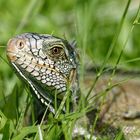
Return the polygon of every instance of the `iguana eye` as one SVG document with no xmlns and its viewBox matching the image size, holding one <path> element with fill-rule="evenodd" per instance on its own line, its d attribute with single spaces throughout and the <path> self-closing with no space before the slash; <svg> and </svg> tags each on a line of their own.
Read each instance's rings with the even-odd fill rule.
<svg viewBox="0 0 140 140">
<path fill-rule="evenodd" d="M 57 60 L 60 56 L 60 58 L 64 56 L 65 54 L 65 47 L 62 41 L 60 40 L 55 40 L 57 41 L 53 40 L 49 40 L 51 41 L 49 43 L 46 39 L 42 44 L 42 49 L 43 53 L 51 57 L 51 59 L 56 59 L 57 57 Z"/>
<path fill-rule="evenodd" d="M 62 50 L 62 48 L 58 47 L 54 47 L 51 49 L 51 53 L 54 55 L 58 55 L 61 54 Z"/>
</svg>

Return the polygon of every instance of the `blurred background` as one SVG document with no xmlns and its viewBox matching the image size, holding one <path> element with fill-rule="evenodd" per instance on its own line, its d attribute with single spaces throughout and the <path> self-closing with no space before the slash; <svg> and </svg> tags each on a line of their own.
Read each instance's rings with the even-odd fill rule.
<svg viewBox="0 0 140 140">
<path fill-rule="evenodd" d="M 105 57 L 112 42 L 114 36 L 116 32 L 127 3 L 127 0 L 110 0 L 106 1 L 102 0 L 67 0 L 63 1 L 51 0 L 32 0 L 28 1 L 20 0 L 12 1 L 14 0 L 0 0 L 0 45 L 5 46 L 9 38 L 17 34 L 25 32 L 32 32 L 52 34 L 65 38 L 70 41 L 77 40 L 78 44 L 77 46 L 81 49 L 80 53 L 86 52 L 87 55 L 98 64 L 102 63 Z M 139 4 L 139 0 L 133 0 L 130 5 L 125 21 L 114 49 L 109 60 L 109 63 L 115 62 L 118 57 L 134 21 Z M 122 64 L 124 66 L 131 66 L 136 68 L 140 67 L 139 61 L 135 61 L 132 63 L 123 63 L 124 62 L 135 58 L 139 59 L 140 49 L 140 38 L 139 40 L 140 32 L 140 28 L 137 24 L 130 36 L 123 54 L 123 57 L 121 58 Z"/>
<path fill-rule="evenodd" d="M 16 102 L 14 97 L 17 92 L 21 94 L 17 96 L 24 96 L 21 93 L 25 92 L 23 83 L 22 85 L 10 67 L 7 63 L 7 59 L 5 54 L 6 46 L 8 40 L 15 35 L 20 34 L 26 32 L 31 32 L 51 34 L 64 38 L 70 41 L 77 40 L 77 48 L 80 55 L 83 63 L 88 59 L 94 64 L 99 65 L 103 62 L 112 43 L 112 41 L 116 33 L 126 6 L 127 4 L 127 0 L 67 0 L 63 1 L 53 0 L 27 0 L 29 1 L 21 0 L 0 0 L 0 58 L 0 107 L 6 115 L 10 117 L 14 116 L 16 110 L 13 109 L 16 105 L 11 103 Z M 140 25 L 136 24 L 133 30 L 130 34 L 129 33 L 131 29 L 136 16 L 140 1 L 138 0 L 132 0 L 125 19 L 121 30 L 114 48 L 108 60 L 106 65 L 114 65 L 116 62 L 125 43 L 129 34 L 129 39 L 128 40 L 122 56 L 120 62 L 120 66 L 126 68 L 130 70 L 139 70 L 140 66 Z M 10 107 L 14 111 L 8 113 Z M 6 96 L 8 95 L 13 96 L 13 98 Z M 16 93 L 14 94 L 9 94 L 11 93 Z"/>
<path fill-rule="evenodd" d="M 102 0 L 67 0 L 63 1 L 51 0 L 38 0 L 22 1 L 24 0 L 16 1 L 10 0 L 4 1 L 6 0 L 0 0 L 0 44 L 5 45 L 9 39 L 14 35 L 25 32 L 32 32 L 54 34 L 63 37 L 65 36 L 68 40 L 76 39 L 77 36 L 80 35 L 80 37 L 86 41 L 86 50 L 91 50 L 87 52 L 89 53 L 90 57 L 94 57 L 95 60 L 100 62 L 105 56 L 112 41 L 112 39 L 116 31 L 128 0 L 116 0 L 118 1 L 110 0 L 106 1 Z M 115 49 L 114 49 L 111 57 L 114 59 L 118 56 L 125 40 L 131 27 L 139 5 L 139 0 L 133 0 L 130 5 L 130 7 L 120 36 Z M 139 41 L 140 30 L 139 26 L 136 26 L 128 41 L 127 46 L 124 53 L 124 59 L 129 59 L 139 57 L 140 49 Z"/>
</svg>

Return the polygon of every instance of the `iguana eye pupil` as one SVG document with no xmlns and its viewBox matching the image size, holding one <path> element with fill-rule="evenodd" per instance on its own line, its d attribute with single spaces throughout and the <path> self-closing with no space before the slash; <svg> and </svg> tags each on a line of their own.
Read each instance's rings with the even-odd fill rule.
<svg viewBox="0 0 140 140">
<path fill-rule="evenodd" d="M 61 53 L 62 48 L 58 47 L 54 47 L 53 49 L 52 47 L 52 54 L 57 55 Z"/>
</svg>

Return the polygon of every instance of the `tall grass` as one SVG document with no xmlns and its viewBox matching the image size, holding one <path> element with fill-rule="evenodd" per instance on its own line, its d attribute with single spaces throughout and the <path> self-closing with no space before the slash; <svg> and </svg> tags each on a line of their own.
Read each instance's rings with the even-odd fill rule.
<svg viewBox="0 0 140 140">
<path fill-rule="evenodd" d="M 0 61 L 0 131 L 0 139 L 6 140 L 9 139 L 17 140 L 26 139 L 38 139 L 55 140 L 62 139 L 71 140 L 72 138 L 73 129 L 75 125 L 79 128 L 84 128 L 87 135 L 83 136 L 86 139 L 92 139 L 92 135 L 95 135 L 95 132 L 99 116 L 99 112 L 97 112 L 93 119 L 90 130 L 85 118 L 87 113 L 92 111 L 96 106 L 96 100 L 102 97 L 102 101 L 99 105 L 98 108 L 102 107 L 105 97 L 113 87 L 119 85 L 122 81 L 112 84 L 112 80 L 115 75 L 115 71 L 119 65 L 130 68 L 140 67 L 139 62 L 139 57 L 137 53 L 140 51 L 140 47 L 134 49 L 137 51 L 132 50 L 134 47 L 140 44 L 139 38 L 136 37 L 140 35 L 140 31 L 137 26 L 139 25 L 140 8 L 136 7 L 133 11 L 129 11 L 131 6 L 132 8 L 134 3 L 130 0 L 126 2 L 109 0 L 108 3 L 102 0 L 86 1 L 75 0 L 70 1 L 58 2 L 57 5 L 55 0 L 51 1 L 40 0 L 42 1 L 32 0 L 30 2 L 22 1 L 17 1 L 13 3 L 9 0 L 6 4 L 4 0 L 0 0 L 1 15 L 0 20 L 2 20 L 0 31 L 1 34 L 0 45 L 5 46 L 7 41 L 11 36 L 24 32 L 52 33 L 61 37 L 65 37 L 69 40 L 77 39 L 77 47 L 81 53 L 79 62 L 80 64 L 79 72 L 80 80 L 80 86 L 83 90 L 79 103 L 74 112 L 69 112 L 69 90 L 65 95 L 61 104 L 58 108 L 56 115 L 49 114 L 47 118 L 47 125 L 42 124 L 44 119 L 43 117 L 41 124 L 36 125 L 35 116 L 33 109 L 33 100 L 31 96 L 29 88 L 24 85 L 15 75 L 7 61 L 5 54 L 5 47 L 0 47 L 0 57 L 2 58 Z M 105 65 L 112 65 L 113 69 L 112 73 L 109 78 L 109 81 L 105 90 L 95 96 L 91 95 L 98 80 L 102 75 Z M 85 67 L 89 60 L 95 65 L 101 64 L 101 69 L 97 73 L 93 75 L 93 84 L 89 90 L 85 89 L 84 82 L 84 76 L 86 72 Z M 115 136 L 115 140 L 120 140 L 124 139 L 121 129 Z M 111 139 L 110 135 L 105 136 L 97 135 L 97 139 Z M 67 113 L 62 115 L 61 111 L 66 102 Z M 28 119 L 32 111 L 32 122 Z M 131 48 L 129 53 L 127 53 L 127 45 Z M 79 135 L 74 139 L 82 139 Z M 125 38 L 121 38 L 125 31 Z M 135 62 L 135 65 L 130 63 Z M 88 136 L 89 131 L 91 135 Z M 5 15 L 1 14 L 5 12 Z M 13 17 L 18 17 L 14 19 Z M 30 123 L 30 125 L 26 125 Z"/>
</svg>

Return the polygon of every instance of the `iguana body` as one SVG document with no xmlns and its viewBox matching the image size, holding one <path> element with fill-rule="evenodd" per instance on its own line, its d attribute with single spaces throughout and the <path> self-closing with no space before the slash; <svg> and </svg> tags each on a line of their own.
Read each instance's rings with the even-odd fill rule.
<svg viewBox="0 0 140 140">
<path fill-rule="evenodd" d="M 79 90 L 78 83 L 77 69 L 78 65 L 77 60 L 77 56 L 75 50 L 76 49 L 65 40 L 51 35 L 39 34 L 30 33 L 26 33 L 17 36 L 9 40 L 7 50 L 7 55 L 9 60 L 13 67 L 17 72 L 17 74 L 25 80 L 30 86 L 33 90 L 37 98 L 45 105 L 55 114 L 56 110 L 54 108 L 55 93 L 56 94 L 58 105 L 61 101 L 65 95 L 67 91 L 70 91 L 71 102 L 74 102 L 75 100 L 78 96 L 77 94 Z M 76 136 L 80 134 L 81 136 L 81 134 L 88 137 L 90 134 L 84 130 L 82 126 L 80 129 L 79 125 L 75 125 L 75 129 L 72 133 Z M 126 113 L 123 117 L 127 119 L 133 119 L 140 116 L 138 111 L 133 111 Z M 91 71 L 95 71 L 92 68 Z M 95 113 L 91 113 L 92 116 Z M 65 111 L 65 108 L 62 110 Z M 119 103 L 120 105 L 120 100 Z"/>
</svg>

